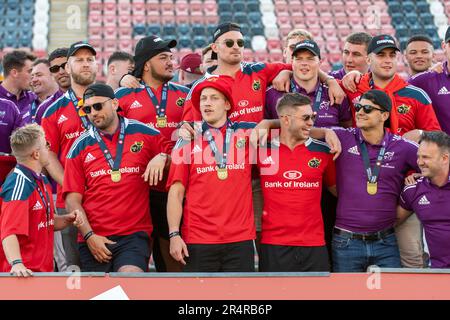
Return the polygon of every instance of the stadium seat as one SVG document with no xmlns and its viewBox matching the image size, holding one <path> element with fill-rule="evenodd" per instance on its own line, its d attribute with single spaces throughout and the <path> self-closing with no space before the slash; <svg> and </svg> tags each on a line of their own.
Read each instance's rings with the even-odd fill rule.
<svg viewBox="0 0 450 320">
<path fill-rule="evenodd" d="M 189 36 L 180 36 L 178 40 L 178 44 L 180 48 L 190 48 L 191 46 L 191 37 Z"/>
<path fill-rule="evenodd" d="M 147 17 L 144 15 L 133 15 L 131 16 L 132 20 L 132 24 L 146 24 L 147 22 Z"/>
<path fill-rule="evenodd" d="M 100 15 L 94 14 L 90 14 L 88 19 L 88 25 L 94 27 L 101 27 L 102 25 L 102 16 Z"/>
<path fill-rule="evenodd" d="M 245 12 L 246 10 L 246 5 L 244 1 L 235 1 L 232 3 L 232 7 L 233 11 L 238 12 Z"/>
<path fill-rule="evenodd" d="M 119 44 L 119 50 L 124 51 L 129 53 L 133 52 L 133 42 L 129 39 L 120 39 Z"/>
<path fill-rule="evenodd" d="M 133 32 L 133 28 L 132 28 L 128 26 L 126 27 L 119 27 L 118 30 L 118 38 L 121 39 L 125 40 L 129 40 L 132 38 Z"/>
<path fill-rule="evenodd" d="M 159 24 L 149 24 L 147 27 L 147 34 L 152 35 L 160 35 L 161 33 L 161 28 Z"/>
<path fill-rule="evenodd" d="M 117 28 L 115 27 L 105 27 L 103 30 L 104 39 L 111 40 L 117 39 Z"/>
<path fill-rule="evenodd" d="M 116 25 L 116 15 L 103 15 L 103 26 L 108 27 L 115 27 Z"/>
<path fill-rule="evenodd" d="M 181 35 L 189 35 L 191 31 L 190 25 L 188 24 L 178 24 L 177 27 L 177 32 Z"/>
<path fill-rule="evenodd" d="M 144 15 L 146 14 L 145 3 L 143 2 L 133 2 L 132 7 L 131 5 L 132 15 Z"/>
<path fill-rule="evenodd" d="M 273 50 L 269 51 L 269 61 L 272 62 L 283 62 L 284 59 L 282 51 L 279 49 L 277 50 Z"/>
<path fill-rule="evenodd" d="M 407 13 L 416 12 L 416 8 L 413 2 L 411 1 L 403 1 L 402 4 L 402 8 L 404 13 Z"/>
<path fill-rule="evenodd" d="M 125 14 L 123 15 L 119 15 L 118 20 L 118 26 L 121 27 L 130 27 L 132 23 L 131 22 L 131 16 L 129 14 Z"/>
<path fill-rule="evenodd" d="M 248 22 L 247 13 L 241 12 L 235 12 L 233 18 L 234 21 L 239 24 L 247 23 Z"/>
<path fill-rule="evenodd" d="M 192 25 L 192 34 L 195 36 L 205 36 L 206 34 L 205 26 L 200 24 L 194 24 L 196 25 Z"/>
</svg>

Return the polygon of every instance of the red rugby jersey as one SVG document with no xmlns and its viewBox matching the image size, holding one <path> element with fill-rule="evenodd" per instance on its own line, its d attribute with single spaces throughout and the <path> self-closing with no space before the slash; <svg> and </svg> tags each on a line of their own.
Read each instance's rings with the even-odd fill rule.
<svg viewBox="0 0 450 320">
<path fill-rule="evenodd" d="M 242 62 L 240 70 L 234 76 L 235 81 L 232 88 L 232 94 L 235 105 L 233 111 L 229 117 L 232 121 L 242 121 L 259 123 L 264 117 L 265 96 L 267 88 L 280 71 L 285 70 L 292 70 L 291 64 L 275 63 L 256 63 Z M 194 110 L 190 98 L 190 93 L 186 100 L 183 116 L 183 120 L 188 121 L 201 121 L 201 114 L 199 110 Z M 205 76 L 195 83 L 191 90 L 192 91 L 198 83 L 212 75 L 206 72 Z"/>
<path fill-rule="evenodd" d="M 333 155 L 329 153 L 329 147 L 325 143 L 310 138 L 303 144 L 298 146 L 293 150 L 282 144 L 278 147 L 273 146 L 259 151 L 258 155 L 258 166 L 261 172 L 260 176 L 264 199 L 264 205 L 262 219 L 262 236 L 261 243 L 276 245 L 301 246 L 325 246 L 323 223 L 321 209 L 322 181 L 324 180 L 327 186 L 335 186 L 335 166 L 332 159 Z"/>
<path fill-rule="evenodd" d="M 251 182 L 251 167 L 249 160 L 248 133 L 245 129 L 253 128 L 256 124 L 244 123 L 233 123 L 234 132 L 231 137 L 230 147 L 227 160 L 228 178 L 224 180 L 220 180 L 217 175 L 215 160 L 207 141 L 201 137 L 193 141 L 179 140 L 172 152 L 172 161 L 168 181 L 168 188 L 176 182 L 181 182 L 186 189 L 186 193 L 181 230 L 184 241 L 189 244 L 214 244 L 229 243 L 250 240 L 255 238 L 255 231 Z M 225 126 L 221 129 L 210 129 L 221 153 L 223 149 L 223 141 L 225 134 Z"/>
<path fill-rule="evenodd" d="M 29 269 L 35 272 L 53 272 L 54 216 L 55 209 L 52 200 L 52 189 L 50 183 L 44 175 L 39 176 L 27 167 L 21 165 L 17 165 L 13 172 L 7 178 L 1 189 L 0 198 L 0 205 L 1 209 L 0 220 L 0 241 L 13 234 L 17 235 L 19 242 L 21 255 L 24 265 Z M 2 246 L 0 246 L 0 272 L 8 272 L 12 269 L 7 260 Z M 40 196 L 37 188 L 38 183 L 44 199 Z M 49 202 L 50 209 L 48 217 L 46 207 Z"/>
<path fill-rule="evenodd" d="M 64 199 L 71 192 L 81 193 L 83 197 L 82 205 L 94 232 L 102 236 L 119 235 L 126 235 L 145 230 L 150 235 L 152 231 L 152 225 L 149 210 L 148 183 L 141 177 L 144 172 L 149 161 L 160 152 L 168 152 L 169 148 L 168 144 L 164 144 L 158 131 L 150 128 L 142 123 L 133 120 L 125 119 L 126 126 L 123 153 L 120 167 L 121 181 L 117 183 L 112 181 L 110 176 L 111 170 L 95 138 L 92 128 L 83 134 L 76 140 L 68 154 L 64 179 L 63 192 Z M 119 129 L 110 139 L 102 134 L 102 139 L 115 160 L 119 134 Z M 78 241 L 82 241 L 81 235 Z"/>
<path fill-rule="evenodd" d="M 44 113 L 41 124 L 46 134 L 46 139 L 50 144 L 50 150 L 54 152 L 58 157 L 61 164 L 65 169 L 66 157 L 73 143 L 85 130 L 81 119 L 77 112 L 68 92 L 67 92 L 53 103 Z M 62 186 L 58 185 L 57 188 L 57 208 L 66 208 L 62 196 Z M 87 121 L 89 123 L 88 118 Z"/>
</svg>

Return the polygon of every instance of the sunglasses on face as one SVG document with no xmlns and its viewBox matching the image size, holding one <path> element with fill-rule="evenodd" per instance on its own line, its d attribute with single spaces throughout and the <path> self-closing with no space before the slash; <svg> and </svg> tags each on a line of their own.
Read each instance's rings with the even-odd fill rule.
<svg viewBox="0 0 450 320">
<path fill-rule="evenodd" d="M 300 119 L 306 122 L 310 120 L 315 121 L 317 117 L 317 114 L 316 113 L 312 113 L 314 114 L 300 116 L 292 115 L 286 115 L 284 116 L 289 116 Z"/>
<path fill-rule="evenodd" d="M 49 70 L 52 73 L 56 73 L 58 72 L 60 68 L 64 69 L 67 62 L 64 63 L 60 65 L 55 65 L 50 67 Z"/>
<path fill-rule="evenodd" d="M 362 109 L 367 114 L 371 113 L 373 110 L 377 110 L 383 113 L 384 112 L 386 112 L 386 110 L 381 109 L 374 107 L 370 105 L 362 105 L 356 102 L 355 107 L 356 112 L 358 112 Z"/>
<path fill-rule="evenodd" d="M 102 110 L 103 106 L 107 101 L 111 100 L 111 98 L 107 100 L 104 100 L 106 101 L 100 103 L 96 103 L 92 105 L 86 105 L 82 107 L 83 112 L 86 114 L 90 114 L 92 111 L 93 108 L 95 111 L 99 111 Z"/>
<path fill-rule="evenodd" d="M 227 39 L 223 41 L 225 45 L 229 48 L 232 48 L 234 46 L 235 42 L 235 40 L 229 39 Z M 236 40 L 237 45 L 239 46 L 237 47 L 244 47 L 244 41 L 243 39 L 240 39 Z"/>
</svg>

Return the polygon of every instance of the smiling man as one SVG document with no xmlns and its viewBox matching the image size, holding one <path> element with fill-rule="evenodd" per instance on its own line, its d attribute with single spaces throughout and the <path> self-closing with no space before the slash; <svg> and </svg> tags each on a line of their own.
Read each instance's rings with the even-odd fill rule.
<svg viewBox="0 0 450 320">
<path fill-rule="evenodd" d="M 389 132 L 384 129 L 386 122 L 390 120 L 390 114 L 392 107 L 392 103 L 388 95 L 380 90 L 369 90 L 363 94 L 359 103 L 355 104 L 357 128 L 347 129 L 335 129 L 344 150 L 336 162 L 336 177 L 338 197 L 337 215 L 332 246 L 334 272 L 365 272 L 368 266 L 373 265 L 396 268 L 401 267 L 399 250 L 394 227 L 398 198 L 402 189 L 405 175 L 411 170 L 418 171 L 416 160 L 417 145 Z"/>
<path fill-rule="evenodd" d="M 121 114 L 126 117 L 140 121 L 160 131 L 174 146 L 176 139 L 172 136 L 182 118 L 184 102 L 189 91 L 188 88 L 170 81 L 174 75 L 173 54 L 170 50 L 177 45 L 176 40 L 164 40 L 156 36 L 148 36 L 140 40 L 136 46 L 134 55 L 135 67 L 133 74 L 142 80 L 138 89 L 120 88 L 116 91 L 116 95 L 119 100 L 122 110 Z M 150 195 L 150 209 L 154 226 L 154 250 L 155 264 L 157 271 L 180 271 L 181 265 L 172 259 L 169 253 L 169 244 L 167 218 L 166 213 L 167 195 L 164 178 L 157 186 L 153 186 Z"/>
<path fill-rule="evenodd" d="M 149 212 L 149 186 L 143 177 L 148 177 L 146 169 L 149 162 L 154 158 L 163 161 L 162 166 L 150 170 L 150 177 L 154 174 L 161 175 L 168 155 L 160 157 L 160 153 L 168 151 L 168 143 L 164 144 L 159 132 L 140 122 L 121 117 L 116 113 L 119 105 L 111 87 L 103 84 L 92 84 L 84 92 L 82 109 L 93 125 L 75 141 L 67 156 L 63 190 L 66 206 L 70 210 L 78 209 L 85 217 L 85 223 L 80 229 L 81 234 L 78 238 L 82 271 L 101 272 L 142 272 L 147 271 L 151 251 L 149 247 L 152 224 Z"/>
<path fill-rule="evenodd" d="M 84 42 L 76 42 L 70 46 L 67 55 L 67 61 L 65 68 L 71 79 L 71 86 L 66 93 L 45 110 L 42 121 L 42 125 L 46 134 L 46 139 L 50 142 L 49 163 L 46 168 L 53 179 L 58 183 L 57 194 L 57 213 L 61 215 L 66 214 L 64 201 L 62 198 L 62 189 L 66 157 L 74 141 L 90 126 L 89 119 L 81 113 L 79 107 L 81 98 L 87 87 L 95 81 L 98 66 L 96 62 L 96 51 L 92 46 Z M 64 249 L 66 253 L 67 261 L 67 265 L 79 265 L 78 250 L 76 242 L 76 229 L 68 228 L 62 232 L 63 236 Z"/>
<path fill-rule="evenodd" d="M 316 115 L 312 108 L 312 102 L 308 97 L 297 93 L 288 93 L 279 100 L 277 107 L 281 127 L 279 147 L 271 143 L 263 157 L 258 158 L 258 166 L 261 171 L 261 186 L 263 191 L 264 205 L 262 220 L 262 233 L 259 266 L 259 270 L 265 272 L 299 272 L 330 271 L 327 248 L 325 242 L 324 228 L 321 211 L 322 181 L 329 187 L 331 192 L 335 194 L 335 169 L 329 147 L 325 143 L 310 138 L 310 131 L 314 123 Z M 280 169 L 270 172 L 272 166 Z M 272 174 L 266 174 L 265 170 Z"/>
<path fill-rule="evenodd" d="M 405 51 L 405 57 L 407 62 L 410 69 L 410 75 L 413 76 L 424 71 L 428 71 L 432 66 L 434 55 L 433 41 L 429 37 L 425 35 L 415 35 L 410 38 L 407 43 Z"/>
</svg>

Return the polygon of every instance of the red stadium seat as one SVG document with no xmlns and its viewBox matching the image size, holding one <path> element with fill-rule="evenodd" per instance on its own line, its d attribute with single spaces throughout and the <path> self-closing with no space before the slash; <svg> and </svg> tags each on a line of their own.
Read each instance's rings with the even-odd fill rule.
<svg viewBox="0 0 450 320">
<path fill-rule="evenodd" d="M 307 29 L 306 24 L 305 25 L 306 20 L 304 16 L 299 16 L 295 15 L 297 16 L 292 16 L 291 19 L 290 19 L 293 26 L 293 28 L 298 28 Z"/>
<path fill-rule="evenodd" d="M 181 14 L 176 14 L 175 19 L 177 24 L 188 24 L 190 23 L 190 19 L 189 15 Z"/>
<path fill-rule="evenodd" d="M 129 53 L 133 52 L 133 43 L 131 39 L 121 39 L 119 43 L 119 50 L 124 51 Z"/>
<path fill-rule="evenodd" d="M 103 25 L 106 27 L 115 27 L 117 24 L 117 15 L 104 15 L 103 18 Z"/>
<path fill-rule="evenodd" d="M 206 15 L 204 22 L 204 23 L 216 25 L 218 24 L 219 18 L 217 14 L 213 14 L 209 15 Z"/>
<path fill-rule="evenodd" d="M 103 3 L 100 1 L 90 1 L 89 4 L 89 15 L 94 14 L 101 14 L 102 12 L 103 7 Z"/>
<path fill-rule="evenodd" d="M 119 27 L 131 27 L 132 23 L 131 22 L 131 16 L 129 14 L 125 14 L 123 15 L 119 15 L 119 19 L 118 23 Z"/>
<path fill-rule="evenodd" d="M 147 22 L 147 17 L 144 15 L 134 15 L 134 14 L 131 16 L 132 20 L 132 24 L 146 24 Z"/>
<path fill-rule="evenodd" d="M 327 55 L 327 59 L 330 64 L 334 64 L 340 62 L 342 57 L 340 52 L 335 52 L 333 53 L 328 53 Z"/>
<path fill-rule="evenodd" d="M 334 27 L 324 27 L 322 30 L 323 37 L 327 39 L 337 39 L 338 34 L 336 28 Z"/>
<path fill-rule="evenodd" d="M 174 3 L 171 1 L 162 1 L 160 5 L 160 6 L 162 12 L 167 11 L 174 11 L 175 7 Z"/>
<path fill-rule="evenodd" d="M 154 2 L 155 1 L 147 1 L 146 10 L 147 10 L 147 14 L 159 14 L 160 12 L 160 5 L 158 1 Z"/>
<path fill-rule="evenodd" d="M 269 58 L 270 62 L 283 62 L 284 59 L 282 51 L 279 49 L 275 50 L 271 50 L 269 53 Z"/>
<path fill-rule="evenodd" d="M 89 29 L 89 39 L 102 39 L 103 35 L 103 29 L 102 27 L 94 26 L 90 26 Z"/>
<path fill-rule="evenodd" d="M 88 25 L 94 27 L 101 27 L 102 25 L 102 16 L 99 14 L 94 13 L 89 15 Z"/>
<path fill-rule="evenodd" d="M 253 61 L 253 51 L 250 49 L 244 49 L 243 55 L 244 57 L 244 61 Z"/>
<path fill-rule="evenodd" d="M 304 14 L 306 17 L 312 15 L 316 16 L 317 14 L 316 4 L 307 2 L 309 3 L 304 2 L 303 9 Z"/>
<path fill-rule="evenodd" d="M 278 25 L 291 25 L 291 18 L 290 16 L 282 15 L 281 16 L 277 16 L 277 21 Z"/>
<path fill-rule="evenodd" d="M 97 52 L 101 52 L 102 50 L 103 41 L 100 39 L 96 39 L 90 38 L 89 40 L 89 44 L 97 50 Z"/>
<path fill-rule="evenodd" d="M 119 16 L 128 14 L 129 15 L 131 11 L 131 4 L 128 2 L 119 2 L 118 5 L 118 14 Z"/>
<path fill-rule="evenodd" d="M 263 50 L 259 51 L 255 51 L 254 54 L 254 61 L 257 62 L 268 62 L 269 60 L 269 55 L 267 51 L 266 50 Z"/>
<path fill-rule="evenodd" d="M 190 3 L 190 7 L 191 13 L 194 12 L 203 12 L 204 6 L 202 1 L 198 0 L 191 0 Z"/>
<path fill-rule="evenodd" d="M 132 14 L 135 15 L 144 15 L 146 14 L 146 10 L 145 7 L 146 7 L 144 2 L 133 2 L 131 9 L 132 9 Z"/>
<path fill-rule="evenodd" d="M 348 25 L 348 17 L 344 15 L 338 15 L 340 16 L 335 16 L 335 23 L 338 28 L 344 25 Z"/>
<path fill-rule="evenodd" d="M 209 13 L 216 12 L 217 12 L 217 5 L 216 1 L 212 1 L 206 0 L 204 3 L 204 8 L 205 12 Z"/>
<path fill-rule="evenodd" d="M 282 46 L 280 40 L 277 38 L 270 38 L 272 39 L 267 39 L 267 47 L 269 51 L 270 52 L 275 49 L 281 49 Z"/>
<path fill-rule="evenodd" d="M 347 25 L 338 25 L 338 29 L 337 29 L 339 37 L 344 40 L 345 40 L 345 38 L 349 36 L 351 32 L 351 30 L 349 26 Z"/>
<path fill-rule="evenodd" d="M 313 14 L 305 16 L 305 23 L 308 27 L 308 29 L 312 27 L 319 27 L 320 29 L 320 18 L 316 15 L 311 15 Z"/>
<path fill-rule="evenodd" d="M 321 13 L 320 19 L 320 23 L 323 28 L 335 28 L 334 24 L 334 20 L 332 14 L 328 12 L 323 14 Z"/>
<path fill-rule="evenodd" d="M 326 44 L 326 49 L 329 53 L 333 53 L 337 52 L 340 53 L 341 51 L 340 45 L 340 41 L 336 39 L 327 39 Z"/>
<path fill-rule="evenodd" d="M 188 15 L 189 13 L 189 4 L 186 2 L 188 1 L 177 1 L 175 5 L 175 11 L 176 15 L 181 15 L 179 14 Z"/>
<path fill-rule="evenodd" d="M 133 30 L 132 27 L 128 26 L 129 27 L 119 27 L 119 39 L 125 39 L 123 40 L 129 39 L 133 38 L 132 37 Z"/>
<path fill-rule="evenodd" d="M 192 12 L 190 18 L 190 23 L 193 24 L 205 24 L 206 21 L 206 17 L 202 14 L 203 15 L 192 15 Z"/>
<path fill-rule="evenodd" d="M 104 51 L 107 53 L 111 53 L 117 51 L 117 43 L 119 43 L 115 40 L 105 40 L 104 43 Z"/>
<path fill-rule="evenodd" d="M 106 15 L 116 15 L 117 13 L 117 6 L 115 2 L 107 2 L 105 1 L 103 5 L 103 14 Z"/>
<path fill-rule="evenodd" d="M 151 14 L 147 14 L 147 15 L 146 19 L 148 24 L 160 24 L 161 22 L 161 18 L 160 14 L 156 14 L 155 13 Z"/>
<path fill-rule="evenodd" d="M 117 39 L 117 28 L 115 27 L 106 27 L 103 29 L 104 39 L 107 40 L 112 40 Z"/>
</svg>

